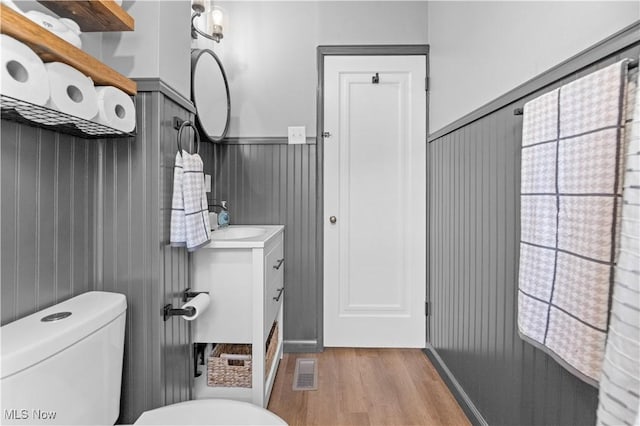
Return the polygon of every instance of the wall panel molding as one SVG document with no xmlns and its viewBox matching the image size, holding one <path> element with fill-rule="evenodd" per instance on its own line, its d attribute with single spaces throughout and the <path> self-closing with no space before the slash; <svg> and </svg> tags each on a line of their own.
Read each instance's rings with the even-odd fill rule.
<svg viewBox="0 0 640 426">
<path fill-rule="evenodd" d="M 288 136 L 282 136 L 280 137 L 227 137 L 219 144 L 224 145 L 288 145 Z M 316 144 L 316 136 L 306 137 L 306 144 Z"/>
<path fill-rule="evenodd" d="M 472 121 L 431 141 L 429 145 L 429 226 L 430 230 L 429 253 L 432 312 L 430 326 L 431 343 L 444 365 L 488 424 L 595 424 L 598 395 L 597 389 L 583 382 L 561 367 L 551 357 L 519 338 L 517 330 L 517 292 L 520 220 L 520 152 L 522 132 L 522 117 L 513 115 L 517 101 Z M 554 83 L 553 87 L 564 84 L 625 57 L 637 57 L 640 52 L 640 40 L 634 45 Z M 526 100 L 548 91 L 549 86 L 525 95 Z"/>
<path fill-rule="evenodd" d="M 288 349 L 318 347 L 307 343 L 316 341 L 318 332 L 316 326 L 317 315 L 316 280 L 319 267 L 316 261 L 317 234 L 316 229 L 317 218 L 316 167 L 316 144 L 291 145 L 271 144 L 212 144 L 214 152 L 204 159 L 206 169 L 213 162 L 212 191 L 211 198 L 218 201 L 225 200 L 229 202 L 231 224 L 278 224 L 285 225 L 285 254 L 286 261 L 284 281 L 285 288 L 284 341 L 306 342 L 301 346 L 297 344 L 288 345 Z"/>
<path fill-rule="evenodd" d="M 82 139 L 2 119 L 0 153 L 0 185 L 1 207 L 0 241 L 2 325 L 92 289 L 94 284 L 93 267 L 94 238 L 93 227 L 93 191 L 95 183 L 93 168 L 97 154 L 96 142 Z"/>
<path fill-rule="evenodd" d="M 143 411 L 191 398 L 192 364 L 189 324 L 177 316 L 164 323 L 159 310 L 165 303 L 182 304 L 181 292 L 189 286 L 190 257 L 185 249 L 168 247 L 169 222 L 176 132 L 172 127 L 172 116 L 192 119 L 191 111 L 159 91 L 138 92 L 136 100 L 138 135 L 134 138 L 86 140 L 18 123 L 2 120 L 0 152 L 0 240 L 2 325 L 92 289 L 126 294 L 128 304 L 124 357 L 120 423 L 133 423 Z"/>
<path fill-rule="evenodd" d="M 126 294 L 128 303 L 123 386 L 120 423 L 133 423 L 143 411 L 191 398 L 192 364 L 189 324 L 177 316 L 164 322 L 159 311 L 164 304 L 182 305 L 181 294 L 189 285 L 189 269 L 190 259 L 186 249 L 169 247 L 170 207 L 177 134 L 172 125 L 172 116 L 191 120 L 191 113 L 161 91 L 139 92 L 136 98 L 138 133 L 135 140 L 119 139 L 104 142 L 103 191 L 104 224 L 102 233 L 103 245 L 103 290 Z"/>
<path fill-rule="evenodd" d="M 138 92 L 159 92 L 179 105 L 186 110 L 192 113 L 197 112 L 192 101 L 181 94 L 168 84 L 162 78 L 137 78 L 136 81 Z"/>
</svg>

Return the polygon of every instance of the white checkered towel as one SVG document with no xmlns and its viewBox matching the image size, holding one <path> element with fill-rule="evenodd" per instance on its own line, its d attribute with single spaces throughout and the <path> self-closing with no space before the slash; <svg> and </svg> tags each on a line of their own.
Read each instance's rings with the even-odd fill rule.
<svg viewBox="0 0 640 426">
<path fill-rule="evenodd" d="M 528 102 L 524 108 L 521 175 L 521 233 L 518 304 L 518 329 L 522 338 L 549 354 L 571 372 L 589 384 L 597 386 L 601 376 L 609 312 L 610 289 L 613 276 L 621 187 L 621 151 L 625 118 L 624 105 L 627 65 L 622 61 L 570 83 Z"/>
<path fill-rule="evenodd" d="M 172 246 L 181 247 L 186 247 L 190 252 L 210 242 L 210 228 L 208 212 L 208 204 L 206 195 L 202 160 L 198 154 L 190 154 L 183 150 L 182 155 L 178 152 L 175 159 L 173 195 L 172 204 L 170 241 Z"/>
<path fill-rule="evenodd" d="M 640 402 L 640 94 L 637 89 L 638 83 L 638 69 L 630 73 L 627 108 L 627 117 L 632 119 L 627 121 L 626 131 L 625 164 L 619 250 L 615 273 L 609 327 L 599 392 L 598 426 L 629 425 L 640 422 Z"/>
</svg>

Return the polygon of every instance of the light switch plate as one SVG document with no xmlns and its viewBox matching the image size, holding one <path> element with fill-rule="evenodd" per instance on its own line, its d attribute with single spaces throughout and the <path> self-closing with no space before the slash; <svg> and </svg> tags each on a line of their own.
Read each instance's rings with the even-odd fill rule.
<svg viewBox="0 0 640 426">
<path fill-rule="evenodd" d="M 306 144 L 306 130 L 305 126 L 289 126 L 288 129 L 288 144 Z"/>
<path fill-rule="evenodd" d="M 211 175 L 205 174 L 205 191 L 207 192 L 211 192 Z"/>
</svg>

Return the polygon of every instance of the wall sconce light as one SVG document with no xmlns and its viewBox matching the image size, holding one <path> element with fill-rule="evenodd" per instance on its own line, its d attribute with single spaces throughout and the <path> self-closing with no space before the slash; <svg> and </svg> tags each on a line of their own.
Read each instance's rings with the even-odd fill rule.
<svg viewBox="0 0 640 426">
<path fill-rule="evenodd" d="M 223 36 L 223 14 L 221 10 L 209 7 L 205 13 L 205 3 L 209 0 L 193 0 L 192 5 L 193 14 L 191 20 L 191 38 L 196 39 L 199 35 L 208 39 L 213 40 L 219 43 Z M 201 30 L 196 26 L 195 19 L 202 16 L 204 16 L 207 23 L 207 30 L 210 34 Z"/>
</svg>

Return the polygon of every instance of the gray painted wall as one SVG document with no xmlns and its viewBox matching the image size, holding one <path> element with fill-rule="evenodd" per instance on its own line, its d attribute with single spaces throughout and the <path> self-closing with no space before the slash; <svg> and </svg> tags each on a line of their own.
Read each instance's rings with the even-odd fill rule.
<svg viewBox="0 0 640 426">
<path fill-rule="evenodd" d="M 285 224 L 285 282 L 284 340 L 299 341 L 296 347 L 300 349 L 313 350 L 317 337 L 316 323 L 318 302 L 316 298 L 316 279 L 319 267 L 316 263 L 316 242 L 318 237 L 316 233 L 316 144 L 298 145 L 270 144 L 246 145 L 230 145 L 220 144 L 215 146 L 215 168 L 213 196 L 216 200 L 228 200 L 232 224 Z"/>
<path fill-rule="evenodd" d="M 5 324 L 91 289 L 94 281 L 93 261 L 95 248 L 95 237 L 92 231 L 96 182 L 94 173 L 98 156 L 98 146 L 95 142 L 2 120 L 1 130 L 0 159 L 0 245 L 1 323 Z"/>
<path fill-rule="evenodd" d="M 191 14 L 190 1 L 184 0 L 146 0 L 140 1 L 124 0 L 122 6 L 135 20 L 135 32 L 102 32 L 101 60 L 122 74 L 130 78 L 160 78 L 186 98 L 190 98 L 190 18 Z"/>
<path fill-rule="evenodd" d="M 224 65 L 229 79 L 232 104 L 229 137 L 276 137 L 287 136 L 287 126 L 306 126 L 307 136 L 315 136 L 317 74 L 316 69 L 316 47 L 320 45 L 343 44 L 427 44 L 427 3 L 410 1 L 237 1 L 215 1 L 225 12 L 225 37 L 220 44 L 210 43 Z"/>
<path fill-rule="evenodd" d="M 171 117 L 189 118 L 192 114 L 159 92 L 141 92 L 136 96 L 138 136 L 134 139 L 84 140 L 2 120 L 1 168 L 0 172 L 1 220 L 0 234 L 2 325 L 80 293 L 92 290 L 112 291 L 126 294 L 128 304 L 120 423 L 132 423 L 145 410 L 191 398 L 192 363 L 188 322 L 176 317 L 164 323 L 159 311 L 166 302 L 181 306 L 180 293 L 188 287 L 190 259 L 185 249 L 168 248 L 168 238 L 176 131 L 172 128 Z"/>
<path fill-rule="evenodd" d="M 428 3 L 428 41 L 431 46 L 431 68 L 432 90 L 430 100 L 430 134 L 437 130 L 583 50 L 632 23 L 640 18 L 640 3 L 635 1 L 432 1 Z"/>
<path fill-rule="evenodd" d="M 430 277 L 432 312 L 430 329 L 431 343 L 479 411 L 489 424 L 521 425 L 546 424 L 566 425 L 575 424 L 595 424 L 598 392 L 563 369 L 550 357 L 520 339 L 517 333 L 516 315 L 519 226 L 520 154 L 522 117 L 513 115 L 513 108 L 522 106 L 525 101 L 623 57 L 637 57 L 640 49 L 635 47 L 559 81 L 499 110 L 436 139 L 429 144 L 430 240 Z"/>
</svg>

